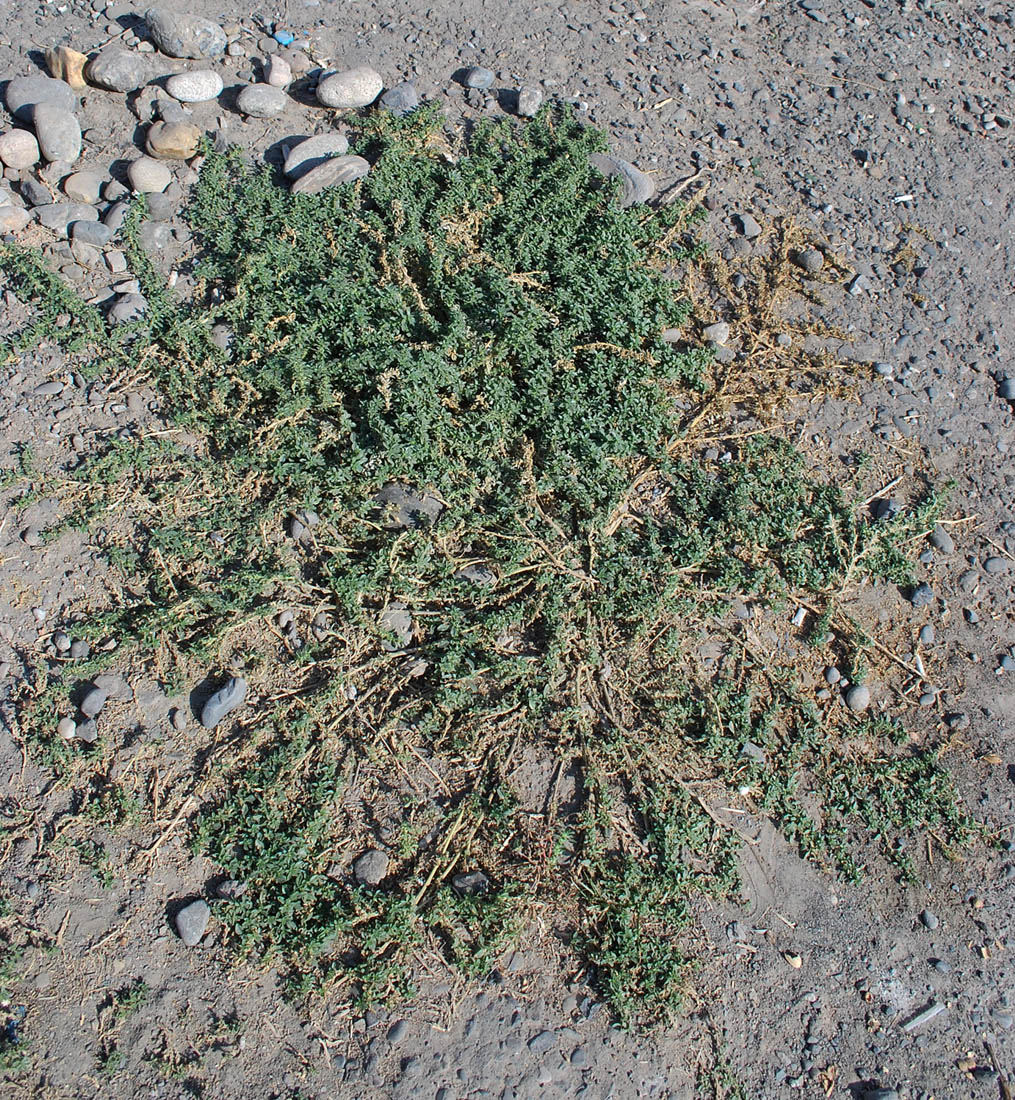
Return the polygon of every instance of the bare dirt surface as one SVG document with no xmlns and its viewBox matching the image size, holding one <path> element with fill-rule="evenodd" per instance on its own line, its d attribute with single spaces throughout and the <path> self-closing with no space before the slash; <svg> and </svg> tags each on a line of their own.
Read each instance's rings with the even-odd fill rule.
<svg viewBox="0 0 1015 1100">
<path fill-rule="evenodd" d="M 576 98 L 618 153 L 654 176 L 658 189 L 708 184 L 709 244 L 734 262 L 760 248 L 776 219 L 788 217 L 815 234 L 854 274 L 826 292 L 820 318 L 851 336 L 831 351 L 871 367 L 856 399 L 826 400 L 793 412 L 801 448 L 832 473 L 847 454 L 872 453 L 885 476 L 956 482 L 948 513 L 951 552 L 928 546 L 920 567 L 936 598 L 919 611 L 890 586 L 871 594 L 886 648 L 910 662 L 921 626 L 934 625 L 934 641 L 918 646 L 932 692 L 900 679 L 874 699 L 921 737 L 937 738 L 967 805 L 990 825 L 990 839 L 953 863 L 933 862 L 919 887 L 904 888 L 875 856 L 860 887 L 847 887 L 802 861 L 762 818 L 743 813 L 745 905 L 702 911 L 691 940 L 700 966 L 690 975 L 686 1014 L 662 1033 L 643 1038 L 618 1031 L 565 950 L 534 924 L 487 983 L 465 984 L 432 958 L 419 958 L 418 996 L 395 1009 L 361 1014 L 325 1002 L 298 1008 L 282 997 L 276 973 L 233 960 L 213 924 L 197 948 L 184 947 L 171 922 L 181 905 L 205 893 L 220 869 L 191 855 L 184 820 L 170 822 L 142 856 L 96 825 L 111 854 L 107 884 L 51 841 L 71 806 L 5 727 L 0 733 L 1 864 L 22 927 L 47 930 L 19 961 L 15 994 L 32 1066 L 2 1086 L 6 1097 L 251 1097 L 620 1098 L 712 1096 L 699 1075 L 721 1055 L 730 1071 L 714 1095 L 754 1097 L 1003 1097 L 1015 1071 L 1015 973 L 1011 960 L 1015 906 L 1015 674 L 1000 664 L 1015 642 L 1011 581 L 1015 571 L 1015 405 L 998 394 L 1015 352 L 1015 194 L 1011 121 L 1015 116 L 1015 18 L 1006 2 L 875 0 L 529 4 L 476 0 L 453 4 L 293 2 L 262 11 L 193 2 L 189 7 L 225 26 L 235 49 L 210 63 L 226 84 L 220 100 L 192 105 L 196 125 L 261 157 L 283 140 L 331 126 L 329 111 L 295 95 L 277 119 L 247 119 L 234 108 L 238 88 L 260 77 L 272 26 L 297 38 L 284 52 L 309 70 L 371 64 L 390 86 L 409 77 L 455 119 L 503 111 L 496 95 L 467 94 L 452 74 L 473 63 L 493 69 L 496 90 L 539 84 L 548 94 Z M 25 530 L 45 526 L 56 504 L 44 500 L 9 512 L 0 529 L 0 699 L 25 672 L 25 655 L 46 651 L 71 604 L 79 615 L 115 582 L 93 548 L 71 535 L 39 548 Z M 41 464 L 68 463 L 96 437 L 149 422 L 146 391 L 76 383 L 72 364 L 45 348 L 1 369 L 0 417 L 4 467 L 29 443 Z M 33 4 L 9 0 L 0 14 L 0 80 L 41 71 L 43 50 L 61 43 L 88 54 L 120 36 L 145 38 L 139 11 L 118 2 Z M 83 166 L 117 179 L 141 149 L 145 98 L 89 88 L 82 93 Z M 142 681 L 132 682 L 116 772 L 149 768 L 174 748 L 167 700 Z M 68 250 L 55 258 L 92 295 L 129 276 L 86 264 Z M 151 992 L 137 1012 L 116 1014 L 110 997 L 142 978 Z M 187 239 L 171 210 L 160 252 L 167 269 Z M 202 65 L 144 52 L 152 80 Z M 33 170 L 6 170 L 4 183 L 16 197 Z M 53 235 L 32 223 L 15 238 L 53 243 Z M 20 303 L 8 293 L 2 324 L 16 323 Z M 175 162 L 178 202 L 193 178 Z M 741 214 L 757 220 L 762 236 L 748 239 Z M 50 821 L 47 837 L 25 825 Z"/>
</svg>

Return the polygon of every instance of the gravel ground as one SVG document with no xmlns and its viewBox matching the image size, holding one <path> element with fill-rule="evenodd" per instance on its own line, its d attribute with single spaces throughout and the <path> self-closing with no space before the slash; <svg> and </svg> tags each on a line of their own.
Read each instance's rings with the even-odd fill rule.
<svg viewBox="0 0 1015 1100">
<path fill-rule="evenodd" d="M 317 130 L 326 110 L 295 94 L 276 118 L 247 118 L 235 106 L 240 88 L 261 75 L 273 28 L 297 36 L 281 53 L 296 70 L 372 65 L 389 87 L 411 77 L 422 99 L 442 101 L 453 119 L 500 112 L 522 85 L 576 99 L 620 154 L 654 177 L 659 192 L 689 178 L 709 185 L 709 243 L 733 262 L 762 247 L 775 218 L 792 217 L 854 272 L 827 295 L 819 317 L 851 337 L 830 350 L 873 367 L 858 397 L 822 400 L 799 413 L 799 445 L 829 469 L 857 450 L 876 455 L 885 475 L 956 481 L 943 548 L 928 547 L 920 568 L 934 599 L 917 609 L 893 588 L 869 594 L 885 646 L 908 657 L 921 627 L 935 628 L 920 652 L 936 691 L 891 701 L 919 737 L 950 731 L 946 756 L 968 805 L 1000 829 L 1001 846 L 975 848 L 957 863 L 934 862 L 920 886 L 903 888 L 875 861 L 861 887 L 848 888 L 802 862 L 763 820 L 742 819 L 747 905 L 701 912 L 693 938 L 701 965 L 690 978 L 687 1015 L 653 1039 L 621 1034 L 538 927 L 484 986 L 466 985 L 422 959 L 420 995 L 396 1011 L 362 1015 L 319 1005 L 303 1016 L 281 998 L 277 976 L 230 960 L 213 925 L 196 949 L 183 946 L 169 921 L 216 873 L 175 834 L 105 890 L 83 869 L 56 876 L 24 820 L 60 823 L 67 797 L 1 732 L 0 782 L 12 840 L 0 849 L 24 925 L 49 929 L 56 947 L 26 952 L 19 995 L 30 1014 L 35 1068 L 4 1088 L 11 1097 L 514 1097 L 694 1097 L 696 1072 L 721 1054 L 746 1097 L 992 1097 L 1008 1095 L 990 1060 L 1015 1073 L 1015 973 L 1012 968 L 1015 674 L 1001 664 L 1013 645 L 1013 403 L 1002 395 L 1013 366 L 1015 21 L 1008 3 L 949 0 L 766 0 L 546 5 L 477 0 L 419 8 L 407 3 L 290 2 L 255 15 L 233 3 L 197 5 L 192 7 L 227 29 L 229 53 L 209 64 L 225 82 L 220 98 L 191 105 L 195 124 L 257 155 L 278 155 L 280 140 Z M 22 655 L 50 645 L 64 608 L 97 605 L 114 583 L 90 546 L 70 536 L 40 549 L 29 533 L 53 515 L 56 503 L 42 500 L 0 524 L 0 693 L 22 674 Z M 107 433 L 150 422 L 145 389 L 64 382 L 73 365 L 43 349 L 1 369 L 0 404 L 4 465 L 27 443 L 43 463 L 65 462 Z M 0 81 L 41 70 L 45 49 L 62 44 L 89 54 L 119 37 L 152 79 L 205 66 L 148 51 L 139 12 L 116 0 L 38 5 L 8 0 L 0 24 Z M 120 181 L 143 149 L 151 88 L 129 95 L 90 88 L 82 93 L 83 154 L 74 167 Z M 103 301 L 126 279 L 115 247 L 63 242 L 31 220 L 15 237 L 48 245 L 69 278 Z M 174 176 L 150 233 L 167 269 L 188 242 L 175 216 L 192 176 L 183 161 L 166 161 Z M 152 993 L 140 1012 L 116 1016 L 109 994 L 143 976 Z M 167 722 L 167 700 L 137 683 L 138 732 Z M 494 72 L 492 91 L 467 91 L 452 75 L 475 64 Z M 128 738 L 113 767 L 129 770 L 144 753 L 140 736 Z M 33 171 L 4 171 L 17 209 Z M 102 1072 L 104 1049 L 125 1055 L 116 1073 Z M 8 294 L 2 323 L 16 322 L 19 304 Z M 49 171 L 42 183 L 55 193 L 67 172 Z"/>
</svg>

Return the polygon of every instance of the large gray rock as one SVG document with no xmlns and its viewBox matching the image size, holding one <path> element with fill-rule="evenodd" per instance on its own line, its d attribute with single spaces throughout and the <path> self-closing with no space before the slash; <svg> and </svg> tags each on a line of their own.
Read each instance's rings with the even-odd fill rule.
<svg viewBox="0 0 1015 1100">
<path fill-rule="evenodd" d="M 87 204 L 67 202 L 68 203 L 52 203 L 35 206 L 33 212 L 39 223 L 59 234 L 66 236 L 72 223 L 79 221 L 98 221 L 98 212 L 95 207 Z"/>
<path fill-rule="evenodd" d="M 312 136 L 300 142 L 288 151 L 284 164 L 284 174 L 295 180 L 330 157 L 344 155 L 348 150 L 348 140 L 345 134 L 334 132 Z"/>
<path fill-rule="evenodd" d="M 128 92 L 136 90 L 147 83 L 147 67 L 140 55 L 117 46 L 109 46 L 99 52 L 86 68 L 85 74 L 90 83 L 102 89 L 119 92 Z"/>
<path fill-rule="evenodd" d="M 33 108 L 33 121 L 42 158 L 50 162 L 61 161 L 70 164 L 78 158 L 81 151 L 82 135 L 80 125 L 72 112 L 61 107 L 46 103 L 40 103 Z"/>
<path fill-rule="evenodd" d="M 35 105 L 46 103 L 73 112 L 78 108 L 78 98 L 70 87 L 65 82 L 41 75 L 28 75 L 11 78 L 7 88 L 5 98 L 8 109 L 15 117 L 24 122 L 32 122 Z"/>
<path fill-rule="evenodd" d="M 280 88 L 265 83 L 249 85 L 242 90 L 237 98 L 237 107 L 244 115 L 257 118 L 273 118 L 283 113 L 288 102 L 288 98 L 285 92 Z"/>
<path fill-rule="evenodd" d="M 291 190 L 293 194 L 316 194 L 327 188 L 341 184 L 354 182 L 364 177 L 369 173 L 370 165 L 365 159 L 356 155 L 351 154 L 330 158 L 301 175 L 292 185 Z"/>
<path fill-rule="evenodd" d="M 605 176 L 619 178 L 622 185 L 620 204 L 623 208 L 648 201 L 655 194 L 655 183 L 650 177 L 625 160 L 604 154 L 594 153 L 589 159 L 592 166 Z"/>
<path fill-rule="evenodd" d="M 398 84 L 384 92 L 380 100 L 380 106 L 390 112 L 397 117 L 401 117 L 413 110 L 419 105 L 419 97 L 415 84 L 411 81 L 406 81 Z"/>
<path fill-rule="evenodd" d="M 205 932 L 210 918 L 210 908 L 205 901 L 199 899 L 186 906 L 177 913 L 175 920 L 176 929 L 183 943 L 188 947 L 194 947 L 199 943 Z"/>
<path fill-rule="evenodd" d="M 163 8 L 154 7 L 146 11 L 144 18 L 150 37 L 160 51 L 172 57 L 189 58 L 213 57 L 225 51 L 227 39 L 224 31 L 219 25 L 198 15 L 187 13 L 178 14 Z"/>
<path fill-rule="evenodd" d="M 368 66 L 362 66 L 328 75 L 318 83 L 317 98 L 322 105 L 339 109 L 348 109 L 366 106 L 373 102 L 383 89 L 383 79 L 375 70 Z"/>
</svg>

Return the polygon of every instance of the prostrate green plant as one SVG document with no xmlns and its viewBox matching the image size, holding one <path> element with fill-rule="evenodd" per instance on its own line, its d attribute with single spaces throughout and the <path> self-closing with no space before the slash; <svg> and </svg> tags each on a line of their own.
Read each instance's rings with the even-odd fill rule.
<svg viewBox="0 0 1015 1100">
<path fill-rule="evenodd" d="M 719 461 L 677 459 L 686 409 L 717 384 L 711 353 L 664 340 L 689 314 L 673 269 L 696 253 L 691 207 L 623 208 L 587 159 L 605 138 L 552 107 L 527 124 L 481 124 L 462 148 L 450 145 L 435 109 L 400 118 L 368 116 L 353 147 L 373 164 L 365 180 L 315 196 L 290 195 L 270 169 L 249 169 L 238 152 L 207 155 L 189 214 L 200 247 L 194 298 L 178 303 L 136 244 L 130 256 L 150 305 L 146 316 L 101 353 L 139 358 L 179 431 L 114 441 L 72 473 L 69 520 L 93 531 L 125 578 L 126 603 L 90 617 L 92 636 L 117 638 L 116 662 L 145 661 L 173 691 L 214 669 L 244 671 L 257 704 L 216 772 L 179 778 L 178 800 L 203 784 L 194 844 L 247 889 L 218 910 L 239 948 L 287 965 L 298 990 L 335 986 L 367 1001 L 408 987 L 413 951 L 429 946 L 474 976 L 488 971 L 535 899 L 567 933 L 624 1024 L 658 1022 L 677 1006 L 684 974 L 681 935 L 701 895 L 735 896 L 739 835 L 712 810 L 712 795 L 770 814 L 811 854 L 858 874 L 848 841 L 870 827 L 890 853 L 899 833 L 934 826 L 940 844 L 961 842 L 969 828 L 933 758 L 894 744 L 854 752 L 848 738 L 881 732 L 815 706 L 805 663 L 779 665 L 756 654 L 743 623 L 727 615 L 733 596 L 771 606 L 800 593 L 827 604 L 864 578 L 906 579 L 906 551 L 940 503 L 872 525 L 841 489 L 811 474 L 787 442 L 760 436 Z M 379 885 L 354 884 L 349 862 L 375 843 L 363 804 L 405 839 Z M 523 747 L 532 746 L 553 777 L 541 806 L 525 805 L 511 783 Z M 22 711 L 35 730 L 49 730 L 69 679 L 54 669 Z M 48 293 L 30 261 L 8 247 L 0 257 L 21 294 Z M 281 635 L 271 618 L 291 607 L 299 629 Z M 86 339 L 96 339 L 91 314 L 68 309 Z M 799 797 L 803 783 L 823 812 L 819 827 Z M 902 807 L 897 784 L 916 784 L 924 794 Z M 291 517 L 308 509 L 315 515 L 289 540 Z M 722 644 L 706 662 L 698 657 L 705 636 Z"/>
</svg>

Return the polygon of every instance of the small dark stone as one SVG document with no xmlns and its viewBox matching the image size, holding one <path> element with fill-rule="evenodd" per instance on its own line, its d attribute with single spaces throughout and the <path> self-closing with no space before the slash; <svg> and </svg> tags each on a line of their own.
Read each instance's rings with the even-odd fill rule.
<svg viewBox="0 0 1015 1100">
<path fill-rule="evenodd" d="M 452 885 L 455 891 L 461 896 L 480 896 L 485 894 L 489 891 L 490 883 L 486 875 L 479 870 L 470 872 L 457 874 L 452 879 Z"/>
<path fill-rule="evenodd" d="M 413 82 L 406 81 L 396 85 L 384 92 L 379 101 L 380 106 L 398 117 L 404 116 L 419 105 L 419 95 Z"/>
<path fill-rule="evenodd" d="M 875 519 L 880 522 L 886 522 L 892 519 L 898 514 L 901 509 L 901 503 L 894 498 L 881 498 L 874 502 L 873 513 Z"/>
</svg>

